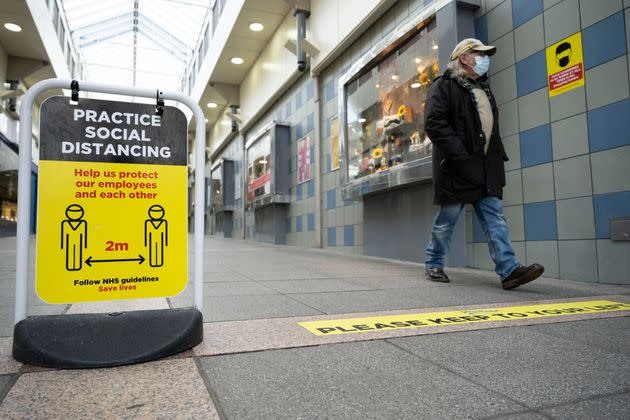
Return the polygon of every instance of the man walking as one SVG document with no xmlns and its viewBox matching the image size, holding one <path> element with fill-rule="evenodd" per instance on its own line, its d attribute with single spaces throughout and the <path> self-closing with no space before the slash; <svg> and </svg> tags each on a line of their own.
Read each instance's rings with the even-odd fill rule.
<svg viewBox="0 0 630 420">
<path fill-rule="evenodd" d="M 433 156 L 434 200 L 440 207 L 435 218 L 430 241 L 426 249 L 426 275 L 429 280 L 441 282 L 450 282 L 444 271 L 444 257 L 447 253 L 453 229 L 465 204 L 472 204 L 488 244 L 491 256 L 495 264 L 495 272 L 501 277 L 503 289 L 512 289 L 536 279 L 543 273 L 544 267 L 538 264 L 522 266 L 514 253 L 501 203 L 502 189 L 505 184 L 504 161 L 508 160 L 499 134 L 497 106 L 487 81 L 487 73 L 490 63 L 490 58 L 496 51 L 496 47 L 484 45 L 480 40 L 469 38 L 460 42 L 452 52 L 447 70 L 432 83 L 426 98 L 425 130 L 434 145 Z"/>
</svg>

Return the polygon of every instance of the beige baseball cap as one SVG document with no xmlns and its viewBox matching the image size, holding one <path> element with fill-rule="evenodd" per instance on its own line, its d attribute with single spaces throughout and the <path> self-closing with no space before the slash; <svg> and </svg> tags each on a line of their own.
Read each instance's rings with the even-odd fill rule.
<svg viewBox="0 0 630 420">
<path fill-rule="evenodd" d="M 496 46 L 484 45 L 480 40 L 472 38 L 467 38 L 458 43 L 454 49 L 450 57 L 450 61 L 457 59 L 460 55 L 469 51 L 481 51 L 485 52 L 489 56 L 493 56 L 496 52 Z"/>
</svg>

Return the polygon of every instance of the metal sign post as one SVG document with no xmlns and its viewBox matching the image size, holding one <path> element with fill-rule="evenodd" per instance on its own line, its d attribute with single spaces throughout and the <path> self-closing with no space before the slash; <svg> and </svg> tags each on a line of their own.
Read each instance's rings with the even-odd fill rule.
<svg viewBox="0 0 630 420">
<path fill-rule="evenodd" d="M 46 165 L 51 175 L 40 186 L 40 204 L 54 209 L 39 217 L 37 293 L 46 301 L 56 303 L 166 296 L 176 294 L 183 289 L 187 275 L 186 230 L 179 221 L 187 219 L 185 204 L 187 171 L 186 142 L 186 120 L 177 108 L 164 107 L 164 100 L 173 100 L 184 104 L 192 110 L 196 120 L 196 168 L 205 166 L 205 121 L 201 108 L 191 98 L 176 92 L 158 92 L 155 106 L 78 98 L 78 90 L 152 98 L 157 93 L 153 90 L 49 78 L 36 84 L 24 96 L 21 106 L 18 202 L 15 321 L 13 353 L 15 359 L 25 363 L 62 368 L 114 366 L 156 359 L 191 348 L 203 340 L 203 295 L 204 171 L 195 171 L 195 190 L 193 286 L 194 308 L 129 312 L 113 314 L 86 314 L 28 317 L 29 234 L 31 199 L 30 187 L 32 107 L 39 94 L 49 89 L 71 89 L 74 105 L 65 97 L 48 98 L 42 106 L 41 165 Z M 124 221 L 107 219 L 106 199 L 110 208 L 123 207 L 130 218 Z M 153 182 L 131 183 L 122 179 L 128 176 L 153 178 Z M 130 240 L 104 240 L 117 233 L 123 237 L 127 231 L 134 233 Z M 144 270 L 157 274 L 153 277 L 132 274 L 146 261 Z M 117 270 L 130 271 L 133 277 L 116 276 Z M 101 190 L 80 188 L 96 184 L 105 187 Z M 99 244 L 88 253 L 88 242 Z M 88 273 L 98 280 L 81 280 Z M 103 252 L 105 256 L 92 256 L 92 250 Z M 51 195 L 56 185 L 73 187 L 59 188 Z"/>
</svg>

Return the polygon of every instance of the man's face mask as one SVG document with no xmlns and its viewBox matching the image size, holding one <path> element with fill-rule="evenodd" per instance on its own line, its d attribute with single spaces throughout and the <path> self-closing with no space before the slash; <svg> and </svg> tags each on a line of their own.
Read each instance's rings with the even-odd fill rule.
<svg viewBox="0 0 630 420">
<path fill-rule="evenodd" d="M 489 70 L 490 62 L 490 58 L 486 55 L 482 55 L 484 56 L 475 56 L 475 60 L 476 64 L 473 68 L 473 70 L 477 75 L 482 76 Z"/>
</svg>

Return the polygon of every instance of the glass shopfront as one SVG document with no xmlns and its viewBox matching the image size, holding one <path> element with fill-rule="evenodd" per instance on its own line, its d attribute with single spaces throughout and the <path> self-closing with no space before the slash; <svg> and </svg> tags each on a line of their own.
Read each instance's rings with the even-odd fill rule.
<svg viewBox="0 0 630 420">
<path fill-rule="evenodd" d="M 9 147 L 4 141 L 0 141 L 0 219 L 10 222 L 17 222 L 17 188 L 18 158 L 16 151 Z"/>
<path fill-rule="evenodd" d="M 425 99 L 431 82 L 439 73 L 437 34 L 435 17 L 415 26 L 405 34 L 385 44 L 380 52 L 370 51 L 343 78 L 347 80 L 343 85 L 343 98 L 340 104 L 344 126 L 342 132 L 344 138 L 342 155 L 345 160 L 344 186 L 342 193 L 344 199 L 357 198 L 365 194 L 430 178 L 430 165 L 432 145 L 424 130 Z"/>
<path fill-rule="evenodd" d="M 247 179 L 247 187 L 248 185 L 247 197 L 248 201 L 252 201 L 259 197 L 271 194 L 271 134 L 267 133 L 259 139 L 247 149 L 247 160 L 248 164 Z"/>
<path fill-rule="evenodd" d="M 211 172 L 211 200 L 212 206 L 216 208 L 218 206 L 222 204 L 222 176 L 221 165 L 217 165 Z"/>
</svg>

